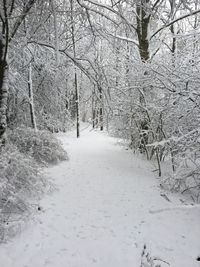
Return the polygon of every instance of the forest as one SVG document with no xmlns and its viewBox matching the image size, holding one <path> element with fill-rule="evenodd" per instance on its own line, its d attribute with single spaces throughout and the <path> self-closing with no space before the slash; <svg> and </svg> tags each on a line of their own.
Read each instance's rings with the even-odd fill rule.
<svg viewBox="0 0 200 267">
<path fill-rule="evenodd" d="M 124 143 L 132 156 L 141 158 L 159 180 L 160 187 L 170 194 L 179 194 L 197 206 L 200 201 L 200 60 L 200 0 L 0 0 L 0 243 L 10 238 L 18 232 L 22 221 L 29 216 L 33 209 L 32 201 L 37 202 L 53 186 L 45 177 L 44 170 L 57 164 L 70 164 L 70 158 L 59 137 L 75 129 L 74 135 L 81 143 L 82 135 L 82 127 L 89 127 L 96 133 L 106 133 Z M 149 256 L 147 265 L 141 263 L 140 267 L 159 266 Z M 37 203 L 37 210 L 41 208 Z"/>
</svg>

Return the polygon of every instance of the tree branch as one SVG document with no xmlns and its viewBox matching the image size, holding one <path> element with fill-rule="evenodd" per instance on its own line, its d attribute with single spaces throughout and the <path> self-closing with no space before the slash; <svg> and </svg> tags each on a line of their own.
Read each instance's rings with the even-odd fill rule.
<svg viewBox="0 0 200 267">
<path fill-rule="evenodd" d="M 74 58 L 74 56 L 67 52 L 66 53 L 66 48 L 62 48 L 64 49 L 58 49 L 59 52 L 64 54 L 65 55 L 72 61 L 73 61 L 74 64 L 86 75 L 93 84 L 96 84 L 97 82 L 97 81 L 82 65 L 77 61 L 81 59 L 78 59 Z M 29 44 L 36 44 L 40 46 L 42 46 L 55 50 L 55 46 L 51 45 L 52 44 L 37 41 L 33 40 L 26 42 Z"/>
<path fill-rule="evenodd" d="M 13 40 L 12 39 L 15 35 L 18 29 L 28 13 L 36 1 L 37 0 L 29 0 L 23 10 L 22 13 L 16 21 L 13 27 L 11 34 L 9 38 L 9 41 Z"/>
<path fill-rule="evenodd" d="M 176 19 L 175 19 L 172 21 L 165 25 L 164 25 L 155 32 L 154 32 L 150 38 L 150 40 L 155 36 L 161 31 L 166 28 L 172 25 L 177 22 L 186 18 L 197 14 L 200 13 L 200 9 L 197 10 L 192 12 L 188 14 L 182 16 Z"/>
</svg>

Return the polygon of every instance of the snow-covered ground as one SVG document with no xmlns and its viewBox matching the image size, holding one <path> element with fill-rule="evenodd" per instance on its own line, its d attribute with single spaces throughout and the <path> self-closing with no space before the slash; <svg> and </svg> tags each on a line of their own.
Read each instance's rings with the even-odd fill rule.
<svg viewBox="0 0 200 267">
<path fill-rule="evenodd" d="M 20 234 L 11 241 L 0 246 L 0 267 L 42 267 L 46 266 L 53 267 L 140 267 L 141 261 L 141 253 L 145 243 L 152 256 L 158 257 L 167 262 L 174 267 L 191 267 L 200 266 L 196 259 L 200 254 L 200 208 L 183 208 L 177 197 L 170 196 L 171 203 L 160 195 L 159 182 L 155 177 L 148 164 L 123 147 L 116 144 L 116 139 L 109 137 L 105 134 L 87 130 L 81 132 L 82 137 L 78 140 L 70 134 L 59 135 L 71 159 L 47 170 L 47 174 L 54 182 L 58 189 L 45 197 L 41 203 L 42 209 Z M 161 262 L 161 267 L 170 265 Z"/>
</svg>

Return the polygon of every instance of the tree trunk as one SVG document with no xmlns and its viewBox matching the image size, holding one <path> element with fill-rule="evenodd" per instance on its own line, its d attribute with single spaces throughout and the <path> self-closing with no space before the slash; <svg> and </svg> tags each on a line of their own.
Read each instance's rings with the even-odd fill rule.
<svg viewBox="0 0 200 267">
<path fill-rule="evenodd" d="M 97 56 L 99 67 L 99 72 L 98 83 L 97 87 L 99 96 L 99 121 L 100 131 L 103 131 L 104 126 L 103 125 L 104 120 L 103 117 L 104 116 L 103 111 L 103 96 L 102 83 L 103 77 L 102 79 L 101 68 L 102 58 L 101 56 L 103 52 L 102 47 L 102 42 L 101 39 L 98 45 L 98 49 Z"/>
<path fill-rule="evenodd" d="M 78 86 L 77 75 L 76 66 L 75 69 L 75 88 L 76 104 L 76 122 L 77 138 L 81 137 L 80 136 L 80 119 L 79 104 L 79 93 Z"/>
<path fill-rule="evenodd" d="M 149 52 L 149 44 L 148 33 L 151 14 L 148 14 L 147 11 L 149 0 L 142 0 L 138 3 L 136 7 L 137 19 L 137 30 L 136 30 L 138 38 L 139 45 L 139 49 L 140 57 L 143 63 L 146 63 L 150 57 Z M 142 153 L 146 151 L 147 152 L 146 148 L 146 146 L 148 143 L 148 135 L 146 134 L 146 130 L 148 130 L 148 117 L 143 108 L 141 112 L 142 112 L 144 116 L 143 121 L 141 121 L 140 126 L 141 143 L 139 148 Z M 140 88 L 140 94 L 139 98 L 140 104 L 142 107 L 146 107 L 145 96 L 145 90 L 144 88 Z M 144 72 L 144 76 L 148 73 Z M 148 157 L 148 153 L 147 153 L 147 157 Z M 144 135 L 145 132 L 145 137 Z"/>
<path fill-rule="evenodd" d="M 146 10 L 147 6 L 145 5 L 149 3 L 149 0 L 141 0 L 140 4 L 137 4 L 136 10 L 137 16 L 137 33 L 139 44 L 139 48 L 140 56 L 142 61 L 145 62 L 149 59 L 149 46 L 148 33 L 150 18 L 150 14 L 147 14 Z"/>
<path fill-rule="evenodd" d="M 51 0 L 52 12 L 53 12 L 54 24 L 55 40 L 55 50 L 56 64 L 59 65 L 59 42 L 58 31 L 58 27 L 57 18 L 54 2 L 54 0 Z"/>
<path fill-rule="evenodd" d="M 5 143 L 5 137 L 7 126 L 7 120 L 8 98 L 9 81 L 8 76 L 8 67 L 7 58 L 8 48 L 9 42 L 13 39 L 21 24 L 24 20 L 26 16 L 36 1 L 37 0 L 29 0 L 25 2 L 27 2 L 23 9 L 22 13 L 18 15 L 14 23 L 13 24 L 12 30 L 10 30 L 8 17 L 11 16 L 12 12 L 10 8 L 10 14 L 8 14 L 9 4 L 10 6 L 9 1 L 4 0 L 6 1 L 3 1 L 3 12 L 1 12 L 2 33 L 0 33 L 0 143 Z"/>
<path fill-rule="evenodd" d="M 172 58 L 172 65 L 175 69 L 176 57 L 176 37 L 174 36 L 175 34 L 175 26 L 173 23 L 170 27 L 170 30 L 172 34 L 172 44 L 171 48 Z M 172 17 L 171 18 L 173 21 L 175 14 L 174 15 L 175 6 L 175 2 L 172 0 L 170 0 L 170 4 L 171 12 L 170 12 Z"/>
<path fill-rule="evenodd" d="M 94 90 L 92 93 L 92 124 L 93 130 L 95 127 L 95 122 L 96 116 L 96 112 L 95 97 L 95 87 Z"/>
<path fill-rule="evenodd" d="M 100 121 L 100 131 L 103 131 L 103 100 L 102 89 L 103 88 L 99 87 L 99 92 L 100 96 L 99 94 L 100 102 L 100 107 L 99 111 Z"/>
<path fill-rule="evenodd" d="M 30 62 L 29 68 L 28 83 L 29 99 L 30 111 L 31 121 L 32 127 L 33 127 L 36 132 L 37 130 L 36 120 L 35 116 L 34 103 L 33 97 L 32 82 L 32 66 Z"/>
<path fill-rule="evenodd" d="M 76 105 L 76 130 L 77 138 L 81 137 L 80 136 L 80 117 L 79 100 L 79 91 L 78 84 L 77 73 L 77 69 L 75 65 L 74 69 L 75 73 L 74 78 L 75 89 Z M 73 0 L 70 1 L 71 13 L 71 32 L 72 36 L 73 52 L 74 58 L 76 58 L 76 51 L 75 34 L 74 23 Z"/>
<path fill-rule="evenodd" d="M 6 41 L 2 34 L 0 37 L 0 139 L 1 143 L 4 143 L 5 141 L 5 134 L 7 126 L 7 111 L 8 93 L 8 89 L 9 87 L 8 82 L 9 84 L 8 77 L 8 65 L 6 59 Z"/>
</svg>

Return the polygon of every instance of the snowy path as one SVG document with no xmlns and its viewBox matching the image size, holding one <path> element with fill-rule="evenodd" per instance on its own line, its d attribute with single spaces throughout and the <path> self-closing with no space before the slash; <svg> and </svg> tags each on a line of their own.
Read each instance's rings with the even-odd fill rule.
<svg viewBox="0 0 200 267">
<path fill-rule="evenodd" d="M 159 257 L 168 262 L 174 267 L 187 267 L 200 266 L 196 259 L 200 252 L 200 212 L 199 208 L 189 209 L 183 209 L 161 210 L 176 206 L 175 202 L 170 203 L 160 196 L 157 179 L 154 178 L 152 172 L 148 170 L 147 164 L 117 144 L 115 139 L 102 134 L 86 130 L 82 132 L 82 137 L 78 140 L 66 134 L 60 137 L 69 155 L 70 160 L 48 170 L 48 174 L 58 186 L 58 190 L 44 198 L 41 204 L 43 210 L 34 222 L 25 229 L 20 235 L 10 242 L 0 247 L 0 267 L 7 267 L 131 267 L 140 267 L 141 253 L 144 242 L 149 247 L 153 255 Z M 151 211 L 162 210 L 156 214 Z"/>
</svg>

